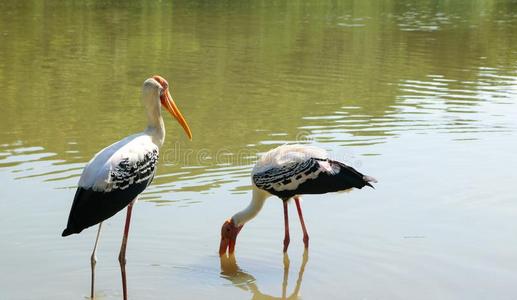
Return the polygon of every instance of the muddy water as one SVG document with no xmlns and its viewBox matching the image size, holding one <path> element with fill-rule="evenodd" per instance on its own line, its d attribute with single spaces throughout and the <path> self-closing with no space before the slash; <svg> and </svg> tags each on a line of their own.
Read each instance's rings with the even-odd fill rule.
<svg viewBox="0 0 517 300">
<path fill-rule="evenodd" d="M 94 227 L 67 239 L 60 238 L 83 165 L 101 148 L 127 135 L 143 129 L 145 119 L 139 100 L 141 82 L 156 73 L 170 80 L 174 97 L 193 129 L 194 139 L 189 143 L 175 121 L 165 120 L 168 133 L 155 180 L 135 206 L 128 250 L 129 295 L 132 299 L 268 299 L 272 298 L 339 299 L 515 299 L 517 274 L 517 206 L 514 192 L 517 144 L 517 7 L 514 1 L 385 1 L 379 4 L 362 1 L 332 1 L 274 3 L 255 1 L 245 3 L 188 1 L 163 2 L 59 1 L 4 2 L 0 4 L 0 236 L 0 299 L 85 299 L 89 293 L 89 257 L 95 234 Z M 328 149 L 332 156 L 380 179 L 376 189 L 304 198 L 305 217 L 311 237 L 311 250 L 304 254 L 295 208 L 291 207 L 291 244 L 288 258 L 282 255 L 283 218 L 280 201 L 269 199 L 260 215 L 241 232 L 235 261 L 220 261 L 217 252 L 220 224 L 249 202 L 249 173 L 257 155 L 277 145 L 295 142 L 315 145 Z M 97 295 L 99 299 L 121 299 L 121 288 L 117 257 L 125 214 L 120 213 L 105 223 L 98 255 Z"/>
</svg>

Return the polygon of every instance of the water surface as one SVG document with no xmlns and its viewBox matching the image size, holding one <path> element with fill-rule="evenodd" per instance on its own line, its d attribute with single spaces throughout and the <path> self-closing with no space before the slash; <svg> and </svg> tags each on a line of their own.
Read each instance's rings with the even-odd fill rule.
<svg viewBox="0 0 517 300">
<path fill-rule="evenodd" d="M 89 295 L 89 257 L 96 231 L 92 228 L 67 239 L 60 238 L 83 165 L 100 149 L 125 136 L 143 129 L 145 119 L 139 100 L 141 84 L 149 75 L 160 74 L 170 81 L 173 95 L 192 128 L 194 139 L 190 143 L 174 120 L 166 119 L 167 135 L 154 184 L 148 188 L 135 208 L 128 249 L 129 294 L 132 299 L 268 299 L 272 298 L 339 299 L 514 299 L 517 276 L 517 204 L 514 190 L 517 144 L 517 1 L 312 1 L 269 2 L 141 1 L 92 1 L 5 1 L 0 4 L 0 209 L 0 299 L 83 299 Z M 310 252 L 305 254 L 295 210 L 291 207 L 291 242 L 288 261 L 282 254 L 283 221 L 280 201 L 269 199 L 260 215 L 246 226 L 239 238 L 236 261 L 220 261 L 217 253 L 220 224 L 249 202 L 249 172 L 258 155 L 275 146 L 295 142 L 320 146 L 342 161 L 380 179 L 376 189 L 321 196 L 307 196 L 303 204 L 311 241 Z M 105 223 L 99 250 L 97 293 L 100 299 L 122 298 L 117 258 L 125 213 L 120 213 Z"/>
</svg>

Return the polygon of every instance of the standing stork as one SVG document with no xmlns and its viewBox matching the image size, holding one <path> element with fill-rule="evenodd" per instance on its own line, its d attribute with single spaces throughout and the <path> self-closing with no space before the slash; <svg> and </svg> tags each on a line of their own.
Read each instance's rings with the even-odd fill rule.
<svg viewBox="0 0 517 300">
<path fill-rule="evenodd" d="M 253 190 L 251 203 L 243 210 L 235 214 L 222 225 L 221 236 L 219 255 L 234 254 L 237 236 L 245 223 L 254 218 L 262 208 L 265 200 L 270 196 L 274 195 L 283 200 L 285 234 L 283 252 L 286 252 L 290 241 L 287 204 L 289 199 L 294 198 L 303 233 L 303 240 L 306 250 L 309 244 L 309 237 L 303 218 L 299 195 L 306 194 L 322 194 L 332 192 L 343 191 L 353 188 L 361 189 L 365 186 L 374 187 L 369 183 L 377 183 L 374 178 L 364 175 L 343 163 L 329 159 L 328 154 L 325 150 L 315 147 L 299 145 L 283 145 L 269 151 L 257 162 L 252 171 Z"/>
<path fill-rule="evenodd" d="M 160 104 L 180 123 L 189 138 L 192 139 L 191 130 L 173 100 L 169 91 L 169 86 L 166 80 L 157 75 L 144 81 L 142 96 L 142 102 L 146 110 L 147 120 L 147 126 L 144 131 L 127 137 L 107 147 L 96 154 L 85 167 L 80 178 L 69 216 L 66 229 L 62 233 L 62 237 L 81 232 L 84 229 L 99 223 L 96 239 L 91 257 L 91 298 L 94 299 L 94 282 L 95 276 L 96 254 L 102 222 L 127 206 L 127 213 L 119 257 L 122 279 L 124 300 L 127 299 L 126 273 L 125 269 L 126 261 L 125 255 L 132 209 L 138 195 L 150 184 L 154 177 L 160 148 L 163 144 L 165 136 L 164 122 L 161 113 Z"/>
</svg>

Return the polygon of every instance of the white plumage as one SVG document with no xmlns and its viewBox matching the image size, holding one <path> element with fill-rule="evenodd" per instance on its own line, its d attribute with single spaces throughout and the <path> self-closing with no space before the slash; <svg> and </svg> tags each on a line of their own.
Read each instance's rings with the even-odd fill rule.
<svg viewBox="0 0 517 300">
<path fill-rule="evenodd" d="M 122 162 L 128 162 L 129 165 L 134 166 L 133 170 L 140 172 L 144 171 L 150 167 L 154 168 L 154 162 L 145 160 L 146 156 L 153 153 L 158 154 L 159 149 L 158 145 L 154 144 L 152 137 L 145 132 L 129 136 L 105 148 L 96 154 L 85 167 L 78 184 L 81 188 L 90 188 L 95 191 L 108 192 L 115 188 L 121 188 L 117 183 L 113 175 Z M 131 177 L 137 177 L 138 174 L 127 174 L 130 184 L 137 183 L 149 178 L 139 178 L 139 182 L 131 181 Z M 141 163 L 146 163 L 139 169 L 135 168 Z"/>
<path fill-rule="evenodd" d="M 252 175 L 263 172 L 269 169 L 278 168 L 293 163 L 299 163 L 307 160 L 311 158 L 327 159 L 328 155 L 327 151 L 318 147 L 295 144 L 293 145 L 283 145 L 266 152 L 256 163 L 252 171 Z"/>
</svg>

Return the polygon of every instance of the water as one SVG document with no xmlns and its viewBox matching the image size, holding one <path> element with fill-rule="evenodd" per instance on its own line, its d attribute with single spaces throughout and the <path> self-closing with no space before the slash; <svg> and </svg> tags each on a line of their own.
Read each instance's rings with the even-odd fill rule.
<svg viewBox="0 0 517 300">
<path fill-rule="evenodd" d="M 158 73 L 168 79 L 177 102 L 193 130 L 194 138 L 190 143 L 174 120 L 166 119 L 168 133 L 155 180 L 135 207 L 128 249 L 128 285 L 131 299 L 266 299 L 282 297 L 316 299 L 515 299 L 517 274 L 517 208 L 514 189 L 517 143 L 517 9 L 516 1 L 355 1 L 279 2 L 129 1 L 89 1 L 1 2 L 0 7 L 0 212 L 0 299 L 86 299 L 89 293 L 89 257 L 96 231 L 93 227 L 74 237 L 61 238 L 82 166 L 101 148 L 144 127 L 144 115 L 138 98 L 143 79 Z M 268 201 L 259 216 L 245 227 L 238 240 L 236 262 L 220 261 L 217 252 L 221 223 L 249 202 L 249 173 L 257 155 L 283 143 L 299 142 L 324 147 L 336 158 L 380 179 L 376 189 L 304 198 L 303 206 L 311 241 L 310 252 L 305 256 L 295 209 L 290 206 L 292 235 L 288 264 L 281 252 L 283 233 L 282 205 L 276 199 Z M 117 257 L 125 213 L 119 213 L 104 224 L 98 256 L 97 295 L 99 299 L 121 299 L 121 288 Z"/>
</svg>

